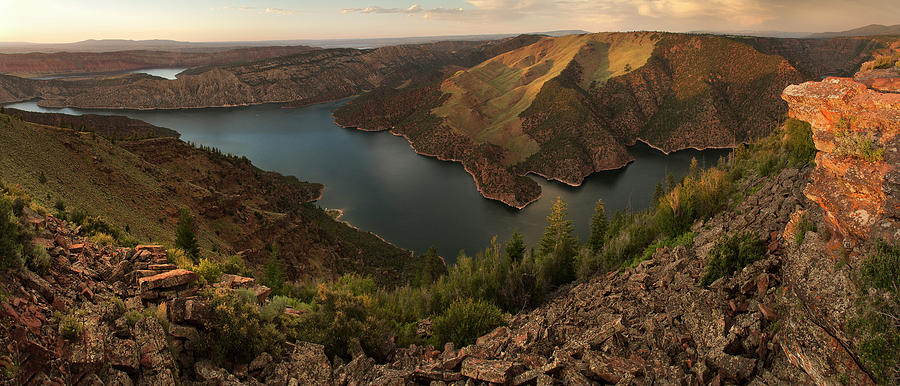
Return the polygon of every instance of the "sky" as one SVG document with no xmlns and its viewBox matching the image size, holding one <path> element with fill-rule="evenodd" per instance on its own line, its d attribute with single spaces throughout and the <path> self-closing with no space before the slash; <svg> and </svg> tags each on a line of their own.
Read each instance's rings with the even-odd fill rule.
<svg viewBox="0 0 900 386">
<path fill-rule="evenodd" d="M 678 32 L 702 30 L 709 31 L 738 31 L 743 30 L 801 32 L 841 31 L 869 24 L 900 24 L 900 0 L 405 0 L 332 0 L 328 1 L 288 0 L 255 0 L 233 1 L 189 0 L 0 0 L 0 41 L 11 42 L 60 43 L 92 39 L 168 39 L 186 41 L 237 41 L 424 36 L 535 32 L 577 29 L 593 32 L 606 31 L 657 30 Z"/>
</svg>

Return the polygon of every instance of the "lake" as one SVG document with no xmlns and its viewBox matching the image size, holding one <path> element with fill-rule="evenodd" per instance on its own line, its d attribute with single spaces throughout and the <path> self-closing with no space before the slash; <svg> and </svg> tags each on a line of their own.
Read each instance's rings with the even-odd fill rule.
<svg viewBox="0 0 900 386">
<path fill-rule="evenodd" d="M 70 78 L 79 78 L 99 76 L 104 76 L 126 74 L 146 74 L 171 80 L 176 78 L 177 74 L 186 70 L 188 68 L 152 68 L 150 69 L 142 69 L 129 71 L 119 72 L 84 74 L 75 74 L 59 75 L 33 78 L 39 80 L 63 79 Z"/>
<path fill-rule="evenodd" d="M 246 156 L 258 167 L 326 185 L 324 196 L 318 203 L 321 207 L 345 210 L 343 219 L 365 230 L 376 233 L 401 247 L 423 252 L 433 244 L 451 264 L 460 250 L 473 254 L 487 246 L 495 234 L 505 241 L 515 229 L 524 234 L 528 245 L 536 245 L 542 234 L 552 202 L 559 195 L 568 205 L 568 213 L 581 240 L 586 240 L 591 216 L 597 199 L 603 198 L 609 215 L 620 208 L 643 209 L 650 204 L 655 186 L 668 172 L 680 177 L 687 172 L 692 158 L 696 157 L 701 165 L 713 165 L 727 150 L 684 150 L 667 155 L 641 144 L 629 149 L 636 160 L 623 169 L 594 173 L 578 188 L 533 177 L 543 188 L 543 197 L 522 210 L 515 210 L 495 201 L 483 198 L 475 189 L 474 181 L 459 164 L 440 161 L 415 154 L 405 139 L 384 132 L 374 133 L 341 128 L 334 124 L 330 113 L 344 104 L 345 100 L 293 109 L 282 108 L 278 105 L 263 105 L 246 107 L 159 111 L 110 111 L 40 108 L 32 101 L 7 106 L 26 110 L 74 114 L 93 113 L 125 115 L 180 132 L 184 140 L 216 147 L 228 153 Z"/>
</svg>

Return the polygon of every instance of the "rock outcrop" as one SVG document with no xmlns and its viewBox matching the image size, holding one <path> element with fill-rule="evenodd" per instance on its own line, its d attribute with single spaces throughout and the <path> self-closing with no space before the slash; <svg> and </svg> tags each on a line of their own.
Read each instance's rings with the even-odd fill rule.
<svg viewBox="0 0 900 386">
<path fill-rule="evenodd" d="M 821 206 L 832 230 L 840 237 L 849 237 L 848 241 L 878 239 L 890 241 L 900 240 L 900 154 L 898 150 L 900 137 L 900 94 L 877 92 L 849 78 L 828 78 L 820 82 L 810 82 L 785 88 L 783 96 L 790 106 L 790 116 L 811 123 L 813 130 L 813 137 L 817 150 L 816 167 L 811 183 L 806 189 L 806 195 Z"/>
</svg>

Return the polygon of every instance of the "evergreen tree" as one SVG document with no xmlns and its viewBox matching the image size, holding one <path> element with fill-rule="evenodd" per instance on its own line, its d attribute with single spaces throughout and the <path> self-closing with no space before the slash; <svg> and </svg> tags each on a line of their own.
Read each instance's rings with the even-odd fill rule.
<svg viewBox="0 0 900 386">
<path fill-rule="evenodd" d="M 180 211 L 178 224 L 176 230 L 176 235 L 175 246 L 183 250 L 187 256 L 191 257 L 195 262 L 199 260 L 200 251 L 198 242 L 196 236 L 196 227 L 194 221 L 194 219 L 186 208 L 182 208 Z"/>
<path fill-rule="evenodd" d="M 526 247 L 522 235 L 518 231 L 514 231 L 510 239 L 507 243 L 505 247 L 506 256 L 512 261 L 521 261 L 524 256 L 525 251 Z"/>
<path fill-rule="evenodd" d="M 548 225 L 539 246 L 539 252 L 543 260 L 543 275 L 548 279 L 550 284 L 556 285 L 571 281 L 574 277 L 574 258 L 578 248 L 578 242 L 572 235 L 573 227 L 571 221 L 566 219 L 567 213 L 566 204 L 558 196 L 548 217 Z"/>
<path fill-rule="evenodd" d="M 286 276 L 284 272 L 283 265 L 280 255 L 278 246 L 276 244 L 272 244 L 268 260 L 265 267 L 262 284 L 268 287 L 272 290 L 272 294 L 277 295 L 285 295 L 286 288 L 285 284 L 286 280 Z"/>
<path fill-rule="evenodd" d="M 431 246 L 422 257 L 423 261 L 423 266 L 416 281 L 417 284 L 421 286 L 430 284 L 443 275 L 447 273 L 447 267 L 445 262 L 439 255 L 435 246 Z"/>
<path fill-rule="evenodd" d="M 588 244 L 592 252 L 596 253 L 602 249 L 605 240 L 608 227 L 608 222 L 604 205 L 602 199 L 598 199 L 591 222 L 591 232 Z"/>
<path fill-rule="evenodd" d="M 661 181 L 657 182 L 653 195 L 653 202 L 652 204 L 655 208 L 658 204 L 659 206 L 660 201 L 666 193 L 665 189 L 663 185 Z"/>
</svg>

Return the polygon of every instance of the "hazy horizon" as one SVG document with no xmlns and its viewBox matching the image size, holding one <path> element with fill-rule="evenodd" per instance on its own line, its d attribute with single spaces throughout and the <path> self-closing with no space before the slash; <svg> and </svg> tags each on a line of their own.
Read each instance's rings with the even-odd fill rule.
<svg viewBox="0 0 900 386">
<path fill-rule="evenodd" d="M 871 24 L 896 24 L 900 19 L 900 2 L 893 0 L 864 0 L 853 2 L 833 0 L 598 0 L 425 0 L 415 1 L 377 0 L 320 2 L 279 0 L 250 0 L 238 2 L 203 0 L 188 2 L 171 0 L 129 1 L 88 0 L 75 4 L 65 1 L 27 2 L 0 0 L 0 12 L 8 17 L 0 27 L 0 42 L 35 43 L 67 43 L 93 39 L 154 40 L 170 40 L 190 42 L 221 42 L 425 37 L 455 35 L 506 34 L 561 30 L 612 31 L 651 30 L 678 32 L 698 31 L 748 31 L 817 32 L 845 30 Z"/>
</svg>

